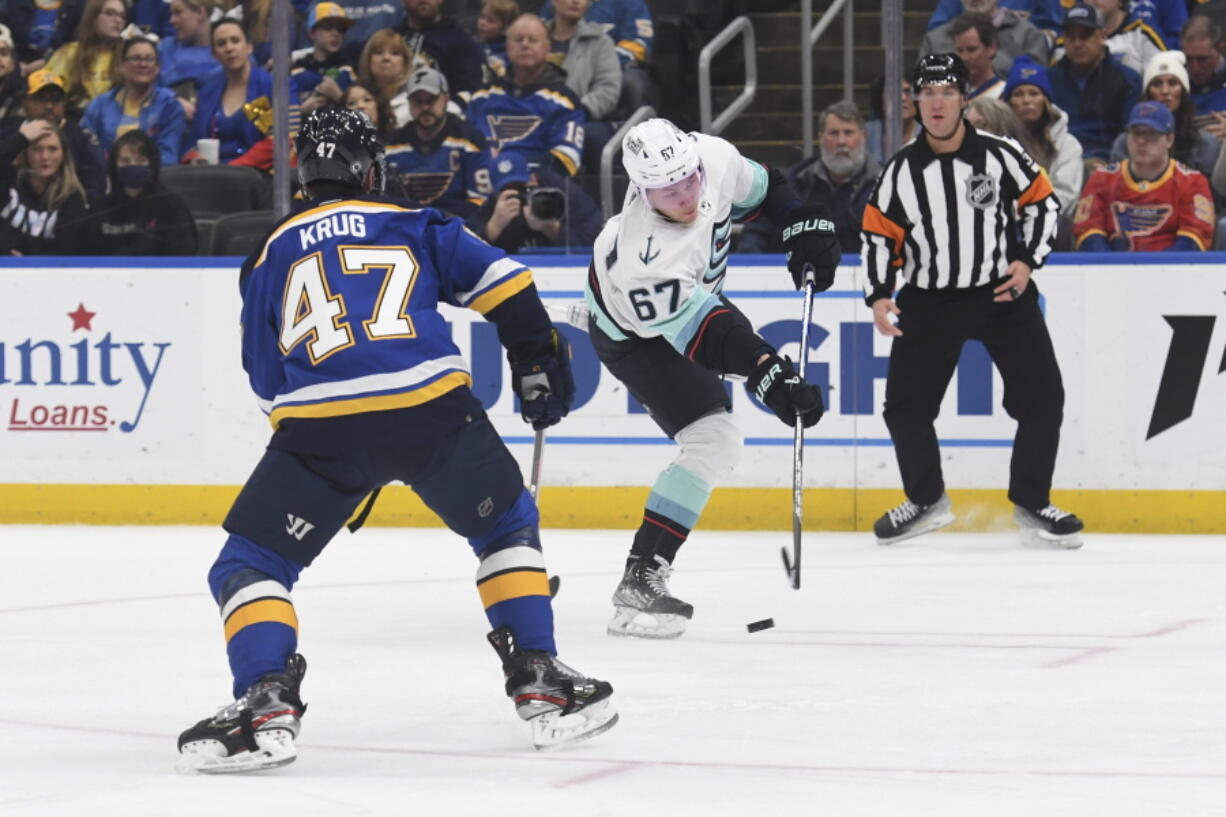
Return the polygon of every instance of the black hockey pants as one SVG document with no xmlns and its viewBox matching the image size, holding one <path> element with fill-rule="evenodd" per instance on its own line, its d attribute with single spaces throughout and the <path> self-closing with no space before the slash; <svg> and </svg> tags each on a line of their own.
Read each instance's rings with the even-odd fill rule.
<svg viewBox="0 0 1226 817">
<path fill-rule="evenodd" d="M 900 311 L 898 326 L 904 334 L 893 339 L 888 371 L 884 415 L 894 446 L 907 498 L 921 506 L 935 502 L 944 491 L 939 445 L 933 424 L 966 340 L 981 340 L 1004 381 L 1004 409 L 1018 423 L 1010 468 L 1009 500 L 1033 511 L 1047 506 L 1062 422 L 1064 395 L 1060 371 L 1038 301 L 1038 292 L 1033 280 L 1017 301 L 995 303 L 991 286 L 958 290 L 927 290 L 905 285 L 895 299 Z"/>
</svg>

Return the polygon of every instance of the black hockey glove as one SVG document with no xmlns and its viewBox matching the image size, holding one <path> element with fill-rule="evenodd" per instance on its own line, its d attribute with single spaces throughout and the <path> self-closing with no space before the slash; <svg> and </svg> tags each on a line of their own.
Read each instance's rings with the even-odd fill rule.
<svg viewBox="0 0 1226 817">
<path fill-rule="evenodd" d="M 571 352 L 569 341 L 555 329 L 551 329 L 550 345 L 537 354 L 522 360 L 517 360 L 513 355 L 509 355 L 514 393 L 521 399 L 520 412 L 525 422 L 530 422 L 535 430 L 541 430 L 557 423 L 567 415 L 575 397 L 575 387 L 571 366 Z"/>
<path fill-rule="evenodd" d="M 813 268 L 816 291 L 825 291 L 832 286 L 836 269 L 841 258 L 841 247 L 835 234 L 835 225 L 824 206 L 813 204 L 799 205 L 789 212 L 782 234 L 782 240 L 786 251 L 787 265 L 797 289 L 803 289 L 806 268 Z"/>
<path fill-rule="evenodd" d="M 797 415 L 801 417 L 803 426 L 807 428 L 816 424 L 824 413 L 821 391 L 815 386 L 804 382 L 795 371 L 790 360 L 772 353 L 767 359 L 757 365 L 748 377 L 746 384 L 747 391 L 774 412 L 781 421 L 790 426 L 794 426 Z"/>
</svg>

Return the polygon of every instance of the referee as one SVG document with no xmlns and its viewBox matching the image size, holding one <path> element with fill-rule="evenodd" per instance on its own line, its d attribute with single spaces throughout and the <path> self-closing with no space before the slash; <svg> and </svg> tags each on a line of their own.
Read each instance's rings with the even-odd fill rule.
<svg viewBox="0 0 1226 817">
<path fill-rule="evenodd" d="M 886 166 L 865 209 L 862 226 L 866 297 L 879 333 L 892 337 L 884 411 L 900 469 L 906 500 L 879 518 L 874 528 L 879 544 L 889 544 L 946 526 L 955 519 L 944 484 L 934 422 L 965 342 L 974 338 L 985 345 L 1004 382 L 1004 408 L 1018 423 L 1011 462 L 1009 494 L 1026 544 L 1079 548 L 1082 520 L 1050 504 L 1049 494 L 1058 446 L 1064 396 L 1060 371 L 1030 276 L 1048 256 L 1057 229 L 1058 203 L 1046 173 L 1012 140 L 978 132 L 964 120 L 970 76 L 961 59 L 952 53 L 923 56 L 917 65 L 911 82 L 924 132 L 895 155 Z M 899 274 L 906 284 L 893 296 Z"/>
</svg>

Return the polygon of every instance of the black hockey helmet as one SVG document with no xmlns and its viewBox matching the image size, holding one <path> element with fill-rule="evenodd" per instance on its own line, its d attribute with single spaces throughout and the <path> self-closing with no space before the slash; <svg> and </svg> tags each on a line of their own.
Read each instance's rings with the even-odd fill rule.
<svg viewBox="0 0 1226 817">
<path fill-rule="evenodd" d="M 327 181 L 364 190 L 368 171 L 373 166 L 376 170 L 371 190 L 382 192 L 385 178 L 384 148 L 374 125 L 364 113 L 348 109 L 328 107 L 313 110 L 301 125 L 296 142 L 299 180 L 304 187 L 312 182 Z"/>
<path fill-rule="evenodd" d="M 955 53 L 937 53 L 923 56 L 917 63 L 912 74 L 912 94 L 917 95 L 924 86 L 947 84 L 955 85 L 964 97 L 969 93 L 969 72 L 961 58 Z"/>
</svg>

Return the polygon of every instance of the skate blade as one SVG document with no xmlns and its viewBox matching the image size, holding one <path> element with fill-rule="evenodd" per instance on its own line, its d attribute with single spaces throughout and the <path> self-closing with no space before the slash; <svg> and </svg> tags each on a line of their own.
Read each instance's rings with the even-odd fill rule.
<svg viewBox="0 0 1226 817">
<path fill-rule="evenodd" d="M 608 731 L 617 723 L 619 716 L 607 698 L 568 715 L 562 715 L 558 710 L 540 715 L 531 720 L 533 743 L 537 750 L 547 751 L 567 747 L 584 741 Z"/>
<path fill-rule="evenodd" d="M 1027 548 L 1075 550 L 1080 548 L 1084 544 L 1080 533 L 1061 535 L 1052 534 L 1036 528 L 1022 527 L 1019 532 L 1022 545 Z"/>
<path fill-rule="evenodd" d="M 611 636 L 666 640 L 678 638 L 684 633 L 687 619 L 681 615 L 671 614 L 653 614 L 627 607 L 615 607 L 615 612 L 607 627 L 607 634 Z"/>
<path fill-rule="evenodd" d="M 286 730 L 276 729 L 256 732 L 256 741 L 259 748 L 256 752 L 243 752 L 230 756 L 219 756 L 214 752 L 225 749 L 219 742 L 211 740 L 198 741 L 186 744 L 181 750 L 181 757 L 175 768 L 178 772 L 188 774 L 232 774 L 253 772 L 278 768 L 292 763 L 297 756 L 292 734 Z"/>
<path fill-rule="evenodd" d="M 935 516 L 905 533 L 894 537 L 884 538 L 878 538 L 876 543 L 880 546 L 887 546 L 923 535 L 945 527 L 952 523 L 956 517 L 952 512 L 946 512 Z"/>
</svg>

